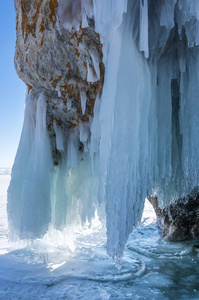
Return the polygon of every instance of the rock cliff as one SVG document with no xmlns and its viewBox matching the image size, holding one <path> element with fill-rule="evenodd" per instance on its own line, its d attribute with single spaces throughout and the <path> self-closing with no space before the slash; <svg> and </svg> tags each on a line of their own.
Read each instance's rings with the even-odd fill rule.
<svg viewBox="0 0 199 300">
<path fill-rule="evenodd" d="M 15 66 L 18 76 L 25 82 L 30 92 L 36 94 L 44 93 L 47 98 L 47 126 L 52 140 L 55 135 L 52 122 L 56 122 L 63 130 L 67 130 L 82 122 L 89 122 L 93 115 L 93 111 L 96 95 L 102 91 L 104 76 L 104 65 L 102 62 L 102 47 L 99 35 L 95 31 L 94 19 L 85 16 L 88 26 L 83 29 L 82 22 L 82 12 L 81 1 L 76 1 L 75 10 L 71 1 L 45 0 L 15 0 L 17 36 L 15 58 Z M 74 18 L 77 23 L 73 26 Z"/>
</svg>

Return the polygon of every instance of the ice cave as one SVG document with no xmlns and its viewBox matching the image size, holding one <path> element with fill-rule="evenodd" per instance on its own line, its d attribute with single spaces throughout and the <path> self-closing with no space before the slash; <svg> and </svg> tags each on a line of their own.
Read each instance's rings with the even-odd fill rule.
<svg viewBox="0 0 199 300">
<path fill-rule="evenodd" d="M 145 199 L 149 199 L 155 208 L 159 225 L 162 229 L 164 238 L 171 241 L 199 238 L 199 0 L 15 0 L 17 39 L 15 57 L 15 66 L 18 76 L 27 84 L 26 104 L 22 134 L 12 171 L 11 182 L 8 191 L 8 218 L 11 238 L 32 239 L 43 237 L 51 228 L 62 231 L 75 224 L 90 223 L 96 214 L 102 223 L 106 224 L 107 238 L 107 254 L 115 259 L 122 257 L 124 248 L 130 234 L 141 220 Z"/>
</svg>

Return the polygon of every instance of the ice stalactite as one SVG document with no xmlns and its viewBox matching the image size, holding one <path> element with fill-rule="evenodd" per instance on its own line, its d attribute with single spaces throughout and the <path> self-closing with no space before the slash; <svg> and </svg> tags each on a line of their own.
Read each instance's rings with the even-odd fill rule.
<svg viewBox="0 0 199 300">
<path fill-rule="evenodd" d="M 193 121 L 198 113 L 198 82 L 197 78 L 198 48 L 196 44 L 196 27 L 192 24 L 197 24 L 197 6 L 195 2 L 179 1 L 168 1 L 163 4 L 161 8 L 161 12 L 156 22 L 160 22 L 160 31 L 163 37 L 157 41 L 155 54 L 151 59 L 150 63 L 151 68 L 157 72 L 157 83 L 153 86 L 156 104 L 157 134 L 157 164 L 154 187 L 155 186 L 160 205 L 163 207 L 184 198 L 195 190 L 195 196 L 197 195 L 198 183 L 198 177 L 197 172 L 198 166 L 197 127 Z M 150 53 L 154 54 L 152 45 Z M 194 43 L 189 42 L 194 37 Z M 149 24 L 152 24 L 152 20 L 149 20 Z M 192 78 L 195 73 L 195 80 Z"/>
<path fill-rule="evenodd" d="M 21 138 L 12 173 L 12 178 L 8 193 L 8 217 L 13 233 L 19 234 L 21 237 L 32 238 L 38 237 L 44 234 L 48 228 L 49 223 L 51 219 L 50 184 L 52 163 L 51 148 L 46 126 L 46 100 L 44 95 L 33 97 L 31 94 L 26 97 L 26 105 L 25 118 Z"/>
<path fill-rule="evenodd" d="M 10 232 L 24 238 L 38 238 L 44 235 L 51 224 L 57 229 L 62 230 L 65 226 L 76 222 L 79 224 L 91 219 L 94 215 L 98 205 L 97 200 L 97 193 L 98 179 L 96 173 L 96 160 L 93 158 L 93 174 L 91 171 L 90 156 L 87 147 L 89 132 L 88 124 L 82 124 L 79 129 L 67 134 L 54 122 L 54 126 L 56 137 L 56 148 L 59 154 L 59 165 L 53 161 L 51 143 L 46 124 L 46 97 L 42 94 L 38 96 L 28 92 L 26 100 L 26 106 L 25 117 L 21 139 L 12 172 L 12 178 L 8 193 L 8 214 L 10 225 Z M 84 152 L 79 149 L 80 141 L 84 148 Z"/>
<path fill-rule="evenodd" d="M 146 59 L 147 58 L 149 57 L 148 40 L 148 0 L 140 0 L 140 51 L 143 51 L 145 55 Z"/>
</svg>

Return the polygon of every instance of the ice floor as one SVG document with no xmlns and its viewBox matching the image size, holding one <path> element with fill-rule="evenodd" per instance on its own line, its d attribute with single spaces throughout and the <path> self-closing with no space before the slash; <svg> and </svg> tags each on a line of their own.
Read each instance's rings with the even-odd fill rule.
<svg viewBox="0 0 199 300">
<path fill-rule="evenodd" d="M 106 255 L 106 245 L 105 230 L 96 218 L 93 223 L 93 228 L 86 227 L 77 229 L 75 233 L 67 232 L 62 233 L 51 230 L 43 240 L 20 242 L 12 244 L 8 242 L 8 228 L 6 210 L 6 193 L 10 178 L 9 170 L 0 169 L 0 268 L 0 299 L 30 299 L 138 299 L 142 300 L 181 299 L 199 299 L 199 242 L 173 243 L 164 242 L 156 225 L 153 211 L 149 204 L 146 205 L 142 221 L 139 227 L 134 230 L 129 239 L 125 252 L 121 269 L 119 270 L 112 264 L 112 260 Z"/>
</svg>

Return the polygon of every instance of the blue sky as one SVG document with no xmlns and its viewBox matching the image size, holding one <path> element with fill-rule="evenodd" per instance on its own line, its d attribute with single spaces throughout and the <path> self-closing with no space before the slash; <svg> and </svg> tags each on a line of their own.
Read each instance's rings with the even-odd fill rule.
<svg viewBox="0 0 199 300">
<path fill-rule="evenodd" d="M 0 167 L 11 167 L 13 163 L 19 141 L 21 131 L 23 122 L 25 95 L 26 86 L 17 76 L 14 66 L 14 56 L 16 36 L 15 25 L 15 19 L 14 0 L 3 1 L 0 13 L 1 26 L 0 27 L 0 97 Z"/>
</svg>

